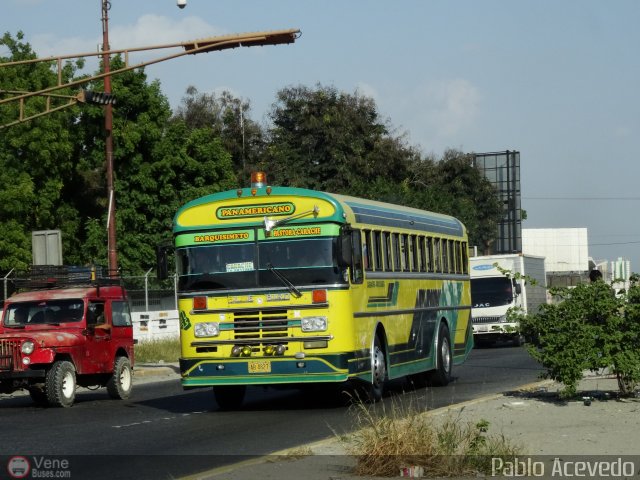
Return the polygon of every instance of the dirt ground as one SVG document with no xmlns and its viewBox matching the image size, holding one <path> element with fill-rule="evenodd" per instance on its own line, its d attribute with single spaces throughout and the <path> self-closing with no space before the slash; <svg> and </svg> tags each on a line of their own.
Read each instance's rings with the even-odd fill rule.
<svg viewBox="0 0 640 480">
<path fill-rule="evenodd" d="M 617 395 L 617 381 L 610 376 L 589 375 L 579 384 L 579 395 L 575 400 L 561 401 L 557 395 L 560 385 L 553 382 L 542 382 L 526 389 L 488 397 L 455 406 L 426 412 L 436 420 L 453 416 L 463 421 L 476 423 L 481 420 L 489 422 L 488 434 L 505 436 L 511 443 L 520 445 L 524 454 L 545 463 L 544 478 L 554 478 L 559 475 L 551 476 L 553 465 L 569 465 L 573 461 L 596 461 L 596 457 L 617 465 L 632 465 L 635 477 L 640 469 L 640 398 L 619 399 Z M 297 450 L 253 460 L 193 476 L 189 479 L 246 480 L 257 478 L 285 480 L 292 479 L 315 480 L 352 480 L 373 478 L 353 475 L 354 459 L 346 455 L 343 441 L 333 438 L 316 444 L 304 446 Z M 592 474 L 587 471 L 583 478 L 603 478 L 602 471 Z M 566 476 L 576 471 L 564 471 Z"/>
</svg>

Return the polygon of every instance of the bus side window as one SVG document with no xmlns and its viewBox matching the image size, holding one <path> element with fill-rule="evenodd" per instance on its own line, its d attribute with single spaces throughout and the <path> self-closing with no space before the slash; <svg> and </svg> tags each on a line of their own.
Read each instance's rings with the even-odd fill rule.
<svg viewBox="0 0 640 480">
<path fill-rule="evenodd" d="M 399 236 L 400 242 L 400 271 L 410 271 L 410 263 L 409 256 L 410 258 L 408 235 L 406 234 L 402 234 Z"/>
<path fill-rule="evenodd" d="M 462 272 L 463 274 L 467 274 L 469 273 L 468 268 L 469 264 L 468 255 L 468 247 L 466 242 L 462 242 Z"/>
<path fill-rule="evenodd" d="M 411 270 L 415 272 L 420 270 L 420 263 L 419 258 L 418 235 L 412 235 L 409 237 L 410 243 L 410 250 L 412 263 Z"/>
<path fill-rule="evenodd" d="M 367 271 L 371 271 L 374 269 L 373 264 L 373 257 L 372 238 L 373 232 L 369 230 L 363 230 L 364 237 L 363 242 L 363 255 L 364 269 Z"/>
<path fill-rule="evenodd" d="M 448 246 L 448 241 L 446 240 L 441 240 L 441 245 L 442 253 L 441 251 L 442 259 L 442 269 L 443 273 L 449 273 L 450 269 L 450 252 Z"/>
<path fill-rule="evenodd" d="M 392 252 L 393 262 L 393 266 L 392 271 L 401 271 L 402 268 L 401 263 L 401 256 L 399 238 L 399 233 L 393 233 L 392 236 L 393 248 Z"/>
<path fill-rule="evenodd" d="M 359 284 L 363 282 L 364 275 L 363 268 L 362 241 L 361 236 L 361 232 L 358 230 L 353 230 L 351 235 L 352 239 L 352 253 L 351 276 L 352 283 Z"/>
<path fill-rule="evenodd" d="M 441 258 L 440 243 L 440 239 L 434 237 L 433 242 L 433 271 L 438 273 L 442 272 L 441 267 Z"/>
<path fill-rule="evenodd" d="M 382 242 L 384 262 L 384 271 L 392 271 L 393 267 L 392 258 L 391 235 L 387 232 L 382 232 Z"/>
<path fill-rule="evenodd" d="M 451 262 L 450 265 L 450 272 L 452 273 L 456 273 L 457 267 L 459 260 L 457 260 L 456 254 L 457 250 L 455 248 L 455 243 L 453 240 L 449 240 L 449 246 Z"/>
<path fill-rule="evenodd" d="M 425 244 L 425 237 L 421 236 L 418 236 L 418 240 L 419 260 L 419 272 L 425 272 L 428 270 L 427 267 L 428 256 L 426 255 Z"/>
</svg>

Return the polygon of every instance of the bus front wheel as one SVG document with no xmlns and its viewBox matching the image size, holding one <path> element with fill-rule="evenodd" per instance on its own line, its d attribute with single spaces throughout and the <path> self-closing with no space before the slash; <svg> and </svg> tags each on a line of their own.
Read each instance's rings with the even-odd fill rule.
<svg viewBox="0 0 640 480">
<path fill-rule="evenodd" d="M 379 335 L 376 335 L 371 356 L 371 365 L 372 375 L 371 384 L 369 387 L 368 397 L 369 401 L 373 403 L 378 402 L 382 398 L 384 391 L 384 386 L 386 381 L 387 373 L 386 363 L 384 351 L 382 347 L 382 342 Z"/>
<path fill-rule="evenodd" d="M 439 327 L 436 354 L 436 369 L 428 373 L 428 384 L 435 386 L 446 386 L 452 380 L 452 372 L 453 360 L 449 330 L 446 324 L 442 322 Z"/>
<path fill-rule="evenodd" d="M 245 396 L 246 386 L 242 385 L 226 385 L 224 386 L 214 386 L 213 390 L 216 402 L 222 410 L 230 410 L 238 408 L 242 405 Z"/>
</svg>

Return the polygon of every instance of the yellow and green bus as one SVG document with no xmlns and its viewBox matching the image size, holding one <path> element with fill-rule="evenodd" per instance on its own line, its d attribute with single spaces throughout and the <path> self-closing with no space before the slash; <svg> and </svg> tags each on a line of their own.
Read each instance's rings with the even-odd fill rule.
<svg viewBox="0 0 640 480">
<path fill-rule="evenodd" d="M 466 227 L 454 217 L 370 200 L 298 188 L 267 186 L 263 172 L 252 174 L 252 187 L 206 195 L 188 203 L 178 210 L 173 223 L 181 333 L 181 379 L 184 389 L 212 386 L 220 408 L 232 408 L 242 404 L 247 386 L 357 383 L 364 385 L 371 401 L 381 399 L 386 381 L 409 375 L 415 380 L 445 385 L 452 379 L 452 367 L 463 362 L 473 347 Z M 167 276 L 166 256 L 159 255 L 159 276 Z"/>
</svg>

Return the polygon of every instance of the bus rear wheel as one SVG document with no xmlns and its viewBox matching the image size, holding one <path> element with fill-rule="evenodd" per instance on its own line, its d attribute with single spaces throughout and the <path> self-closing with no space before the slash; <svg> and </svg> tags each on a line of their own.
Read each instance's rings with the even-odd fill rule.
<svg viewBox="0 0 640 480">
<path fill-rule="evenodd" d="M 245 396 L 246 386 L 242 385 L 226 385 L 222 386 L 214 386 L 213 390 L 216 402 L 222 410 L 232 410 L 241 406 Z"/>
<path fill-rule="evenodd" d="M 427 377 L 429 385 L 436 386 L 446 386 L 451 381 L 452 377 L 453 358 L 452 353 L 449 329 L 443 321 L 440 325 L 438 333 L 438 339 L 436 351 L 436 367 L 434 371 L 429 372 Z"/>
</svg>

